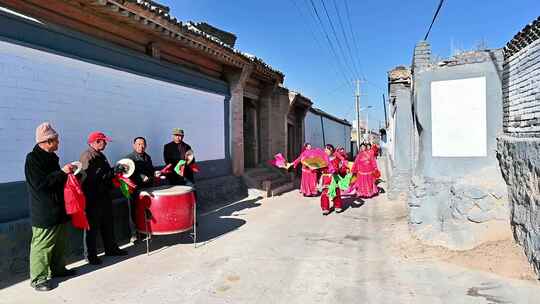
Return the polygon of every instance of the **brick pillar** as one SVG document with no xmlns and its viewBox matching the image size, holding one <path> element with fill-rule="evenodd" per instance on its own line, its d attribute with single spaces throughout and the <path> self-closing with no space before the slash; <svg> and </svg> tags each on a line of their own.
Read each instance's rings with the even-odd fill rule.
<svg viewBox="0 0 540 304">
<path fill-rule="evenodd" d="M 414 51 L 413 62 L 413 68 L 414 72 L 417 72 L 425 70 L 430 67 L 429 66 L 431 61 L 431 47 L 429 43 L 425 41 L 421 41 L 416 44 Z"/>
<path fill-rule="evenodd" d="M 272 146 L 273 142 L 272 137 L 273 128 L 277 126 L 272 116 L 275 111 L 279 112 L 279 108 L 276 109 L 275 105 L 276 103 L 274 99 L 279 98 L 278 94 L 276 94 L 277 84 L 272 84 L 264 87 L 261 92 L 259 100 L 260 108 L 259 117 L 260 125 L 260 157 L 259 161 L 266 161 L 272 158 Z"/>
<path fill-rule="evenodd" d="M 232 165 L 233 174 L 236 176 L 241 176 L 244 172 L 244 143 L 243 124 L 244 86 L 252 71 L 252 66 L 246 66 L 241 70 L 226 69 L 224 72 L 225 77 L 229 84 L 230 92 L 230 134 Z"/>
</svg>

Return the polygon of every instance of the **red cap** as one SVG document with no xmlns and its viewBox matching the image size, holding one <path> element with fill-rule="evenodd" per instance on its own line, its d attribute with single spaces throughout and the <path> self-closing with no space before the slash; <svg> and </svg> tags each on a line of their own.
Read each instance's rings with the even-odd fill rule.
<svg viewBox="0 0 540 304">
<path fill-rule="evenodd" d="M 107 137 L 104 133 L 95 131 L 89 134 L 88 139 L 88 143 L 92 143 L 98 140 L 105 140 L 106 142 L 110 142 L 111 140 L 111 138 Z"/>
</svg>

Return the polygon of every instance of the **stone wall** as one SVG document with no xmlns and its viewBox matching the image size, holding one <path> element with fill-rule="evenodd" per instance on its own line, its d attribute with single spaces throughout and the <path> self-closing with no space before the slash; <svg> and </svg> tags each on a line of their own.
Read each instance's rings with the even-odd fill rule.
<svg viewBox="0 0 540 304">
<path fill-rule="evenodd" d="M 502 174 L 508 185 L 508 197 L 510 201 L 510 221 L 515 240 L 522 246 L 530 262 L 534 267 L 537 273 L 540 273 L 540 139 L 534 138 L 519 138 L 508 136 L 500 136 L 498 146 L 498 155 Z"/>
<path fill-rule="evenodd" d="M 408 123 L 410 127 L 396 131 L 395 158 L 399 156 L 399 149 L 411 149 L 406 158 L 410 161 L 412 174 L 408 196 L 410 227 L 420 239 L 428 243 L 447 247 L 456 250 L 465 250 L 473 248 L 487 241 L 494 241 L 507 235 L 509 228 L 507 223 L 508 215 L 508 208 L 505 185 L 498 168 L 496 156 L 497 137 L 502 131 L 502 97 L 501 80 L 503 56 L 501 50 L 488 50 L 468 52 L 437 63 L 432 62 L 430 45 L 423 41 L 416 45 L 412 66 L 411 105 L 412 113 Z M 486 140 L 485 156 L 466 154 L 458 156 L 440 156 L 433 152 L 434 142 L 441 139 L 441 135 L 434 131 L 433 113 L 432 83 L 467 80 L 474 78 L 484 78 L 486 91 L 485 100 L 485 139 L 468 137 L 468 141 Z M 390 83 L 390 93 L 404 91 L 398 85 Z M 398 143 L 399 139 L 410 137 L 406 142 Z M 399 130 L 399 120 L 394 127 Z M 393 172 L 398 177 L 399 172 Z"/>
<path fill-rule="evenodd" d="M 503 79 L 504 134 L 498 138 L 497 156 L 502 173 L 507 185 L 510 204 L 510 221 L 515 240 L 522 246 L 525 253 L 536 272 L 540 274 L 540 127 L 540 64 L 540 40 L 537 34 L 540 29 L 540 17 L 514 37 L 505 47 L 505 58 Z"/>
</svg>

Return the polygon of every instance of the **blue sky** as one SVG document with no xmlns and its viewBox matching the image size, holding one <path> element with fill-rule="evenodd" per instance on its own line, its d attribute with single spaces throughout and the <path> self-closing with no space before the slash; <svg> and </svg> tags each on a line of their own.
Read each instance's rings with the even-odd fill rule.
<svg viewBox="0 0 540 304">
<path fill-rule="evenodd" d="M 341 43 L 342 48 L 333 40 L 334 48 L 342 63 L 334 55 L 313 14 L 312 1 L 316 5 L 330 39 L 335 39 L 320 0 L 274 0 L 270 1 L 226 0 L 157 0 L 171 8 L 172 14 L 183 21 L 205 21 L 213 25 L 236 34 L 238 38 L 236 47 L 242 51 L 256 55 L 285 74 L 285 86 L 311 98 L 316 106 L 337 116 L 352 120 L 354 116 L 354 101 L 352 88 L 345 82 L 345 77 L 353 78 L 354 70 L 352 61 L 356 62 L 358 74 L 363 74 L 367 81 L 363 86 L 362 106 L 373 105 L 369 115 L 370 127 L 378 127 L 378 121 L 384 120 L 382 93 L 386 94 L 386 72 L 397 65 L 409 65 L 415 43 L 423 39 L 439 0 L 391 0 L 387 1 L 367 0 L 334 0 L 339 9 L 352 56 L 343 37 L 333 0 L 323 0 L 325 4 Z M 446 0 L 428 39 L 432 46 L 433 53 L 441 57 L 448 57 L 451 53 L 451 45 L 456 49 L 474 49 L 482 40 L 489 48 L 500 48 L 527 24 L 540 15 L 540 0 Z M 354 38 L 353 42 L 345 9 L 345 1 L 347 1 Z"/>
</svg>

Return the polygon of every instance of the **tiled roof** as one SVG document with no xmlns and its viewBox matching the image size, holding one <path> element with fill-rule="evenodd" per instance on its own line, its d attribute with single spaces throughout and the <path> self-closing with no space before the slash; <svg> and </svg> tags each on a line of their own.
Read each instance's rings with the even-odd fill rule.
<svg viewBox="0 0 540 304">
<path fill-rule="evenodd" d="M 520 32 L 516 34 L 510 42 L 508 42 L 504 49 L 506 56 L 511 56 L 518 52 L 536 40 L 540 38 L 540 15 L 538 18 L 523 28 Z"/>
<path fill-rule="evenodd" d="M 388 72 L 388 78 L 389 82 L 394 83 L 410 83 L 411 77 L 411 73 L 410 69 L 404 66 L 397 66 L 397 67 Z"/>
<path fill-rule="evenodd" d="M 202 31 L 190 23 L 183 23 L 170 14 L 170 8 L 154 1 L 148 0 L 80 0 L 91 5 L 106 8 L 109 13 L 113 13 L 130 19 L 129 21 L 138 23 L 154 31 L 167 38 L 174 39 L 187 44 L 192 48 L 196 48 L 231 65 L 239 67 L 243 67 L 246 62 L 253 62 L 255 66 L 255 71 L 272 78 L 284 78 L 283 74 L 255 56 L 249 56 L 234 48 L 225 43 L 216 37 Z M 143 15 L 139 14 L 138 9 L 147 13 Z M 203 42 L 193 38 L 202 38 Z"/>
</svg>

